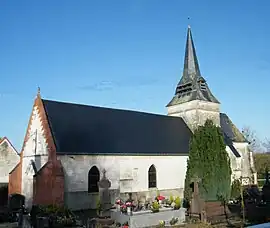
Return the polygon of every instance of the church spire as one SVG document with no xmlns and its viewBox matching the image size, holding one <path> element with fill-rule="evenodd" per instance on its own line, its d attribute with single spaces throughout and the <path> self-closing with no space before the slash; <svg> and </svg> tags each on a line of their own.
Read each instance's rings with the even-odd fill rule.
<svg viewBox="0 0 270 228">
<path fill-rule="evenodd" d="M 181 79 L 178 84 L 175 92 L 175 96 L 173 98 L 167 106 L 170 106 L 194 100 L 202 100 L 217 103 L 219 103 L 217 99 L 213 95 L 207 85 L 206 80 L 202 77 L 200 72 L 199 65 L 193 40 L 190 26 L 188 26 L 186 43 L 185 54 L 183 74 Z"/>
<path fill-rule="evenodd" d="M 188 26 L 187 36 L 185 54 L 184 64 L 183 75 L 181 81 L 183 82 L 187 82 L 192 80 L 195 77 L 199 77 L 201 76 L 199 66 L 195 48 L 193 40 L 190 26 Z"/>
</svg>

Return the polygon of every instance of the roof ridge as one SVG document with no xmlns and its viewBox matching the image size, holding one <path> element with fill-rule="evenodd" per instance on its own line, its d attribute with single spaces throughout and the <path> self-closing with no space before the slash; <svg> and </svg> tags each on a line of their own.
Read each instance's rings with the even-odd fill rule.
<svg viewBox="0 0 270 228">
<path fill-rule="evenodd" d="M 40 99 L 43 101 L 58 103 L 62 104 L 71 105 L 81 106 L 95 108 L 100 109 L 104 109 L 117 111 L 122 112 L 129 112 L 141 114 L 144 114 L 156 116 L 160 116 L 168 118 L 177 118 L 182 119 L 181 117 L 169 116 L 164 114 L 150 113 L 152 112 L 141 111 L 125 109 L 116 108 L 100 106 L 91 105 L 87 104 L 77 103 L 61 101 L 45 99 Z"/>
</svg>

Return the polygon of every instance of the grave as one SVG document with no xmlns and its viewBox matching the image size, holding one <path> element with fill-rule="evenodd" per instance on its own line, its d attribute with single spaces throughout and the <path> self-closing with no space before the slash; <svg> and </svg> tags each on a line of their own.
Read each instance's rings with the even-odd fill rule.
<svg viewBox="0 0 270 228">
<path fill-rule="evenodd" d="M 100 215 L 102 217 L 109 217 L 110 215 L 110 210 L 112 206 L 110 194 L 109 189 L 111 187 L 111 183 L 106 177 L 106 171 L 104 168 L 103 172 L 103 176 L 102 179 L 98 182 L 99 190 L 100 208 L 101 206 Z"/>
<path fill-rule="evenodd" d="M 89 219 L 87 222 L 87 227 L 89 228 L 100 227 L 98 226 L 104 227 L 108 227 L 113 224 L 114 221 L 110 218 L 111 214 L 110 210 L 112 206 L 110 193 L 109 189 L 111 186 L 111 182 L 107 179 L 106 175 L 106 171 L 104 168 L 103 173 L 103 175 L 100 181 L 98 182 L 99 190 L 100 209 L 99 214 L 97 218 Z"/>
<path fill-rule="evenodd" d="M 262 189 L 263 199 L 264 202 L 266 202 L 266 204 L 270 204 L 270 187 L 269 172 L 267 168 L 265 171 L 265 183 Z"/>
<path fill-rule="evenodd" d="M 146 227 L 156 226 L 159 225 L 159 221 L 164 221 L 166 225 L 170 225 L 170 222 L 172 218 L 177 218 L 178 220 L 176 224 L 174 225 L 179 225 L 184 223 L 185 221 L 185 216 L 186 210 L 185 208 L 181 208 L 177 210 L 175 210 L 172 208 L 161 208 L 159 212 L 154 213 L 150 210 L 146 210 L 142 211 L 134 212 L 130 215 L 122 213 L 119 211 L 115 209 L 111 209 L 111 217 L 116 223 L 120 223 L 121 225 L 127 222 L 128 222 L 129 226 L 129 228 Z"/>
<path fill-rule="evenodd" d="M 202 221 L 204 221 L 206 220 L 205 203 L 203 199 L 201 198 L 199 190 L 199 184 L 201 181 L 201 179 L 197 177 L 194 177 L 192 180 L 191 186 L 193 189 L 191 203 L 190 208 L 190 212 L 191 216 L 199 216 Z"/>
</svg>

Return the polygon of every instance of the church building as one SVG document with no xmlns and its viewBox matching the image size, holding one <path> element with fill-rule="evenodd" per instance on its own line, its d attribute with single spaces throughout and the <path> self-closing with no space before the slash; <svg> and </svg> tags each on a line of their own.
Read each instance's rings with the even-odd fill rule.
<svg viewBox="0 0 270 228">
<path fill-rule="evenodd" d="M 162 115 L 133 111 L 62 102 L 43 99 L 39 92 L 34 102 L 18 165 L 9 174 L 9 193 L 20 193 L 26 196 L 26 208 L 34 204 L 50 204 L 55 203 L 64 205 L 74 210 L 96 208 L 98 193 L 98 183 L 104 170 L 111 183 L 110 193 L 113 200 L 121 195 L 131 193 L 141 201 L 157 195 L 157 189 L 163 195 L 167 196 L 171 195 L 183 197 L 183 193 L 190 140 L 193 131 L 198 125 L 203 125 L 206 119 L 212 119 L 216 125 L 221 127 L 229 156 L 231 160 L 232 174 L 232 179 L 243 177 L 243 184 L 251 183 L 256 175 L 253 170 L 252 153 L 249 149 L 247 141 L 225 113 L 220 113 L 220 103 L 211 92 L 205 79 L 201 74 L 191 32 L 190 26 L 187 32 L 187 37 L 183 73 L 172 98 L 167 105 L 168 115 Z"/>
</svg>

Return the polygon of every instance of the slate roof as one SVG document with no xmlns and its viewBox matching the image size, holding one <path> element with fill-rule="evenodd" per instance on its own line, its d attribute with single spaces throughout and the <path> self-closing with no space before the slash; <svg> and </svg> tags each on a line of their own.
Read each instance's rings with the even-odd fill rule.
<svg viewBox="0 0 270 228">
<path fill-rule="evenodd" d="M 220 103 L 211 92 L 208 86 L 206 80 L 202 76 L 199 67 L 199 63 L 198 61 L 190 27 L 189 26 L 187 33 L 187 38 L 186 42 L 185 55 L 183 73 L 181 78 L 177 86 L 174 96 L 167 106 L 170 106 L 194 100 L 199 100 L 208 101 L 216 103 Z"/>
<path fill-rule="evenodd" d="M 233 143 L 234 142 L 248 142 L 243 135 L 232 122 L 229 117 L 225 114 L 224 113 L 220 113 L 220 122 L 221 128 L 223 132 L 224 136 L 224 140 L 227 146 L 229 146 L 232 151 L 236 157 L 241 157 L 241 156 L 234 146 Z"/>
<path fill-rule="evenodd" d="M 57 153 L 62 154 L 129 154 L 148 155 L 169 154 L 173 155 L 182 154 L 187 154 L 189 150 L 189 141 L 192 134 L 190 130 L 181 117 L 171 117 L 163 115 L 152 114 L 134 111 L 122 110 L 61 102 L 42 99 L 45 110 L 57 149 Z"/>
<path fill-rule="evenodd" d="M 233 123 L 230 119 L 225 113 L 221 113 L 220 116 L 220 121 L 221 127 L 224 132 L 232 141 L 237 142 L 248 142 L 243 135 Z"/>
</svg>

